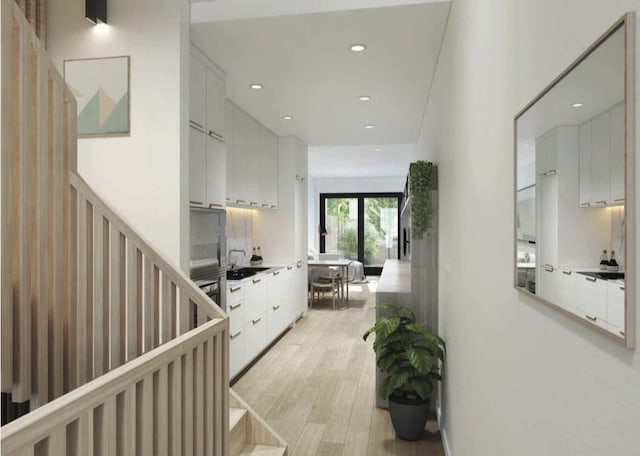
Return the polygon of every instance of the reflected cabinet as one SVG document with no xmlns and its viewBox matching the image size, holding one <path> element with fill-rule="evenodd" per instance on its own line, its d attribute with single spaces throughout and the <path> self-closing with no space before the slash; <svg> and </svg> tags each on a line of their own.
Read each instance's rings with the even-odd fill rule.
<svg viewBox="0 0 640 456">
<path fill-rule="evenodd" d="M 635 210 L 634 141 L 635 119 L 635 40 L 634 36 L 635 14 L 631 12 L 622 17 L 515 117 L 515 285 L 518 290 L 554 307 L 630 348 L 635 345 Z"/>
</svg>

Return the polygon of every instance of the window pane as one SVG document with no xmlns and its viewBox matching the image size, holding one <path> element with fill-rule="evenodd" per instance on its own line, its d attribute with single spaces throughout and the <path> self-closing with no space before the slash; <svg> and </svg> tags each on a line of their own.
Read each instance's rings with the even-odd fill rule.
<svg viewBox="0 0 640 456">
<path fill-rule="evenodd" d="M 382 267 L 386 259 L 398 259 L 398 198 L 392 197 L 367 197 L 364 201 L 365 224 L 364 229 L 364 266 L 371 266 Z"/>
<path fill-rule="evenodd" d="M 325 209 L 326 213 L 325 224 L 326 233 L 325 240 L 325 253 L 335 254 L 339 254 L 345 258 L 357 260 L 358 254 L 358 202 L 357 198 L 326 198 Z"/>
</svg>

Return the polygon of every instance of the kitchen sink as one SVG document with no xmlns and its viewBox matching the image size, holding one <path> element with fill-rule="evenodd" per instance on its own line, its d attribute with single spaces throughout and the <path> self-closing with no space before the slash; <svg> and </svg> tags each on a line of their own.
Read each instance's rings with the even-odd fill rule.
<svg viewBox="0 0 640 456">
<path fill-rule="evenodd" d="M 256 273 L 265 271 L 272 268 L 266 267 L 242 267 L 240 268 L 227 270 L 226 274 L 227 280 L 241 280 L 245 278 L 250 277 L 256 274 Z"/>
<path fill-rule="evenodd" d="M 601 272 L 579 272 L 577 273 L 593 277 L 604 280 L 617 280 L 622 279 L 623 281 L 625 276 L 624 272 L 611 272 L 603 271 Z"/>
</svg>

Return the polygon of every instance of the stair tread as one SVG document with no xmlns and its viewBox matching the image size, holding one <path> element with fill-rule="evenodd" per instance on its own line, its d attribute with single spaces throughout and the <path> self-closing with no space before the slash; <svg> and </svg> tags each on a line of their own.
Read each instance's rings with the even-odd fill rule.
<svg viewBox="0 0 640 456">
<path fill-rule="evenodd" d="M 236 425 L 243 417 L 247 412 L 247 410 L 246 409 L 236 408 L 230 408 L 229 419 L 229 430 L 233 430 Z"/>
<path fill-rule="evenodd" d="M 286 449 L 285 447 L 277 446 L 264 445 L 248 444 L 243 449 L 240 454 L 240 456 L 248 456 L 252 455 L 265 456 L 282 456 Z"/>
</svg>

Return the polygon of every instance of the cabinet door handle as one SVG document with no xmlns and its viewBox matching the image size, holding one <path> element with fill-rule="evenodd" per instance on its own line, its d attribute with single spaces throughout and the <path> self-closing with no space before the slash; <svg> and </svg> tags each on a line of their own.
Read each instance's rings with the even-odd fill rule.
<svg viewBox="0 0 640 456">
<path fill-rule="evenodd" d="M 278 310 L 280 306 L 281 305 L 274 305 L 273 308 L 273 310 Z"/>
<path fill-rule="evenodd" d="M 626 335 L 625 331 L 619 331 L 619 334 L 624 337 L 626 336 Z"/>
<path fill-rule="evenodd" d="M 625 198 L 617 198 L 619 199 L 614 199 L 614 202 L 624 202 L 625 200 Z"/>
<path fill-rule="evenodd" d="M 272 275 L 273 274 L 275 276 L 279 275 L 280 273 L 280 271 L 273 271 Z"/>
<path fill-rule="evenodd" d="M 224 139 L 223 136 L 217 133 L 212 130 L 209 130 L 208 135 L 214 139 L 215 139 L 223 143 L 224 143 Z"/>
<path fill-rule="evenodd" d="M 597 279 L 592 277 L 585 277 L 586 280 L 592 282 L 596 282 Z"/>
<path fill-rule="evenodd" d="M 620 290 L 625 291 L 625 287 L 624 286 L 620 286 Z"/>
<path fill-rule="evenodd" d="M 261 316 L 253 320 L 252 321 L 252 322 L 254 325 L 258 323 L 262 318 Z"/>
<path fill-rule="evenodd" d="M 303 263 L 302 261 L 298 261 L 296 264 L 297 268 L 301 268 Z"/>
<path fill-rule="evenodd" d="M 288 271 L 289 270 L 293 269 L 293 266 L 287 266 Z"/>
<path fill-rule="evenodd" d="M 563 274 L 567 275 L 571 275 L 572 273 L 572 271 L 564 271 L 565 270 L 561 271 L 564 273 Z"/>
<path fill-rule="evenodd" d="M 580 206 L 583 207 L 590 207 L 591 205 L 591 203 L 589 202 L 580 202 Z"/>
<path fill-rule="evenodd" d="M 193 120 L 190 120 L 190 122 L 193 126 L 197 127 L 202 130 L 203 134 L 204 132 L 204 127 L 198 123 Z"/>
<path fill-rule="evenodd" d="M 240 302 L 235 304 L 232 304 L 230 307 L 231 310 L 233 310 L 241 306 L 243 304 Z"/>
<path fill-rule="evenodd" d="M 236 199 L 236 203 L 246 203 L 246 201 L 241 199 Z"/>
<path fill-rule="evenodd" d="M 604 201 L 600 200 L 602 201 L 596 201 L 595 204 L 598 205 L 606 205 L 607 203 L 608 202 Z"/>
<path fill-rule="evenodd" d="M 210 208 L 219 207 L 223 207 L 223 204 L 217 203 L 210 203 L 209 206 Z"/>
<path fill-rule="evenodd" d="M 261 282 L 262 279 L 254 279 L 252 280 L 253 284 L 257 284 L 257 283 Z"/>
<path fill-rule="evenodd" d="M 544 265 L 544 270 L 547 272 L 553 272 L 554 270 L 554 269 L 553 265 L 547 264 Z"/>
<path fill-rule="evenodd" d="M 552 169 L 545 173 L 546 176 L 549 176 L 557 174 L 557 170 L 556 169 Z"/>
<path fill-rule="evenodd" d="M 277 205 L 271 205 L 271 207 L 270 205 L 271 209 L 277 209 Z"/>
<path fill-rule="evenodd" d="M 269 205 L 268 204 L 264 204 L 264 202 L 261 206 L 263 207 L 261 208 L 269 208 Z"/>
<path fill-rule="evenodd" d="M 250 206 L 258 206 L 258 203 L 256 202 L 251 201 L 250 204 Z"/>
<path fill-rule="evenodd" d="M 200 205 L 204 205 L 204 203 L 199 201 L 190 201 L 190 204 Z"/>
<path fill-rule="evenodd" d="M 240 329 L 230 335 L 230 339 L 232 340 L 238 336 L 242 333 L 242 330 Z"/>
<path fill-rule="evenodd" d="M 234 288 L 232 288 L 234 287 L 230 288 L 230 292 L 233 293 L 238 291 L 241 290 L 242 287 L 240 286 Z"/>
<path fill-rule="evenodd" d="M 593 322 L 596 322 L 597 318 L 598 317 L 592 317 L 587 314 L 585 314 L 585 317 L 589 320 Z"/>
</svg>

